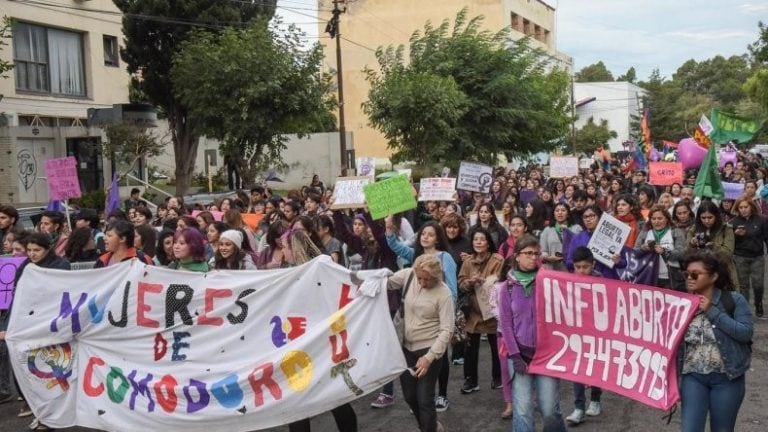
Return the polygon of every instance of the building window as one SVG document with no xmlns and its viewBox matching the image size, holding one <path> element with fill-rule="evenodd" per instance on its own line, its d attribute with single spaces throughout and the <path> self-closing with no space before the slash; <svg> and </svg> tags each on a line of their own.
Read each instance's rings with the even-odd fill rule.
<svg viewBox="0 0 768 432">
<path fill-rule="evenodd" d="M 105 66 L 118 67 L 119 65 L 118 42 L 117 37 L 113 36 L 103 35 L 104 62 Z"/>
<path fill-rule="evenodd" d="M 86 96 L 83 45 L 82 34 L 73 32 L 22 23 L 16 23 L 13 28 L 13 36 L 15 73 L 17 90 L 72 96 Z"/>
<path fill-rule="evenodd" d="M 512 29 L 517 30 L 519 29 L 520 22 L 520 18 L 519 15 L 513 12 L 512 14 L 511 12 L 511 25 Z"/>
</svg>

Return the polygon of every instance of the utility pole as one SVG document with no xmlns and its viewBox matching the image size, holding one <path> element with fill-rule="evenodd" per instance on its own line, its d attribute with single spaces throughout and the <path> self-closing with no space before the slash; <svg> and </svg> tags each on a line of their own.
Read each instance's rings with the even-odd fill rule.
<svg viewBox="0 0 768 432">
<path fill-rule="evenodd" d="M 331 18 L 326 27 L 326 31 L 330 36 L 336 40 L 337 79 L 338 85 L 339 111 L 339 124 L 340 146 L 340 158 L 342 169 L 342 175 L 346 175 L 346 171 L 349 166 L 347 159 L 346 132 L 345 121 L 343 87 L 343 78 L 342 59 L 340 39 L 340 15 L 346 11 L 339 8 L 339 4 L 345 0 L 333 0 L 334 7 Z"/>
<path fill-rule="evenodd" d="M 574 93 L 575 86 L 574 81 L 575 79 L 573 75 L 571 78 L 571 113 L 572 115 L 571 128 L 572 148 L 574 156 L 577 156 L 576 149 L 576 140 L 575 123 L 576 119 L 575 112 L 575 91 Z"/>
</svg>

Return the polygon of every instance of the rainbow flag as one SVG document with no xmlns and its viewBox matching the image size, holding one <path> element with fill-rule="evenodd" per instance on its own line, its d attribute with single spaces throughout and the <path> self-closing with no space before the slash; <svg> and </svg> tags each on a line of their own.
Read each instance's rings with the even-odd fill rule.
<svg viewBox="0 0 768 432">
<path fill-rule="evenodd" d="M 651 135 L 649 125 L 649 110 L 645 108 L 640 124 L 643 141 L 642 145 L 644 150 L 646 160 L 650 160 L 651 142 Z"/>
</svg>

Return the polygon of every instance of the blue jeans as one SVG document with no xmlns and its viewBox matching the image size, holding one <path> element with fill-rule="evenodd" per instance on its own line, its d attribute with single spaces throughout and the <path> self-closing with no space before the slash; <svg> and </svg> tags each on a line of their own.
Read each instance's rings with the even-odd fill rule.
<svg viewBox="0 0 768 432">
<path fill-rule="evenodd" d="M 681 415 L 682 423 L 681 432 L 696 432 L 705 430 L 706 419 L 709 413 L 711 432 L 734 432 L 738 412 L 745 395 L 745 375 L 730 381 L 724 373 L 701 374 L 693 373 L 682 375 L 682 382 L 680 390 L 682 405 Z"/>
<path fill-rule="evenodd" d="M 586 385 L 579 383 L 575 382 L 573 383 L 574 399 L 574 404 L 576 409 L 586 410 L 586 397 L 585 393 Z M 591 386 L 591 402 L 600 402 L 602 391 L 599 387 Z"/>
<path fill-rule="evenodd" d="M 559 380 L 551 377 L 514 372 L 512 377 L 513 403 L 512 432 L 535 432 L 534 419 L 535 412 L 534 403 L 534 390 L 538 401 L 538 409 L 541 413 L 544 423 L 543 432 L 566 432 L 566 427 L 561 413 L 560 404 Z M 509 361 L 510 374 L 514 369 L 513 363 Z"/>
</svg>

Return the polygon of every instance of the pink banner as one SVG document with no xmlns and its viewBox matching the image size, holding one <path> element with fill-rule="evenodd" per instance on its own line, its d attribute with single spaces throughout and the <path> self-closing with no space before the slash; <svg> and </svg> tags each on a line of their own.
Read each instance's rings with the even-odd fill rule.
<svg viewBox="0 0 768 432">
<path fill-rule="evenodd" d="M 81 192 L 77 170 L 77 160 L 72 156 L 68 157 L 45 160 L 45 169 L 49 193 L 49 200 L 56 200 L 61 201 L 73 198 L 77 198 L 81 197 Z"/>
<path fill-rule="evenodd" d="M 540 270 L 536 279 L 537 346 L 535 355 L 530 365 L 530 372 L 595 386 L 630 398 L 655 408 L 669 410 L 679 399 L 676 372 L 676 351 L 687 327 L 697 309 L 698 297 L 689 294 L 619 281 L 546 270 Z"/>
<path fill-rule="evenodd" d="M 15 288 L 15 277 L 17 269 L 27 258 L 25 257 L 0 257 L 0 310 L 5 310 L 9 308 L 12 302 Z"/>
<path fill-rule="evenodd" d="M 209 211 L 212 215 L 215 221 L 222 221 L 223 216 L 223 212 L 217 211 Z M 192 217 L 196 218 L 202 211 L 196 210 L 192 212 Z"/>
</svg>

